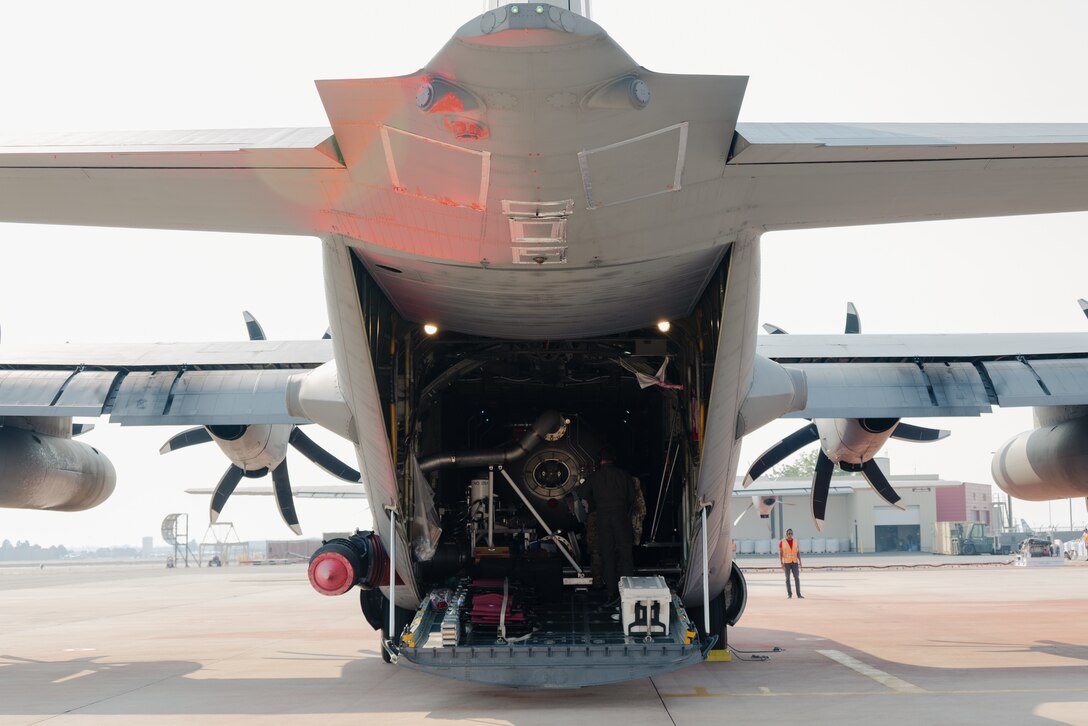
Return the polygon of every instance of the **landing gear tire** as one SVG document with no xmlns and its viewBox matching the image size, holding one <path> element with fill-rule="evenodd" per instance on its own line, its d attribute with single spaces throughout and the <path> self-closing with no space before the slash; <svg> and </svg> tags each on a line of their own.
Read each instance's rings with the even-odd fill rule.
<svg viewBox="0 0 1088 726">
<path fill-rule="evenodd" d="M 725 600 L 724 592 L 710 600 L 710 633 L 704 632 L 704 619 L 702 607 L 688 609 L 689 615 L 693 620 L 701 639 L 705 644 L 711 636 L 717 636 L 717 641 L 714 646 L 713 650 L 724 650 L 727 646 L 727 629 L 725 613 Z"/>
<path fill-rule="evenodd" d="M 704 619 L 701 606 L 687 609 L 703 642 L 708 642 L 708 636 L 717 636 L 717 641 L 713 647 L 714 651 L 728 650 L 728 628 L 735 625 L 743 614 L 747 600 L 747 585 L 743 574 L 737 563 L 733 562 L 729 579 L 724 590 L 710 601 L 710 634 L 703 632 Z"/>
</svg>

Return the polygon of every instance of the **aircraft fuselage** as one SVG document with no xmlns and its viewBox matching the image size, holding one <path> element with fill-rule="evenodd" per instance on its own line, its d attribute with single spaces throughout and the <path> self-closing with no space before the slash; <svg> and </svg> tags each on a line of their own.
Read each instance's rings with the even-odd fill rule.
<svg viewBox="0 0 1088 726">
<path fill-rule="evenodd" d="M 728 504 L 739 453 L 737 415 L 752 377 L 758 295 L 758 234 L 743 225 L 742 179 L 728 177 L 725 165 L 746 78 L 667 76 L 642 70 L 601 29 L 582 17 L 551 22 L 547 13 L 534 27 L 482 29 L 480 18 L 465 25 L 421 73 L 402 78 L 318 82 L 350 180 L 328 185 L 329 207 L 323 218 L 326 288 L 340 389 L 353 412 L 354 434 L 377 530 L 395 557 L 397 606 L 412 614 L 429 594 L 501 576 L 534 595 L 565 587 L 555 577 L 578 579 L 591 573 L 589 524 L 577 510 L 583 487 L 605 445 L 617 449 L 621 465 L 639 480 L 645 505 L 635 563 L 639 575 L 663 574 L 687 606 L 702 610 L 704 591 L 718 600 L 732 572 Z M 511 460 L 487 458 L 520 438 L 545 411 L 557 411 L 566 424 Z M 425 477 L 435 499 L 433 524 L 442 528 L 434 551 L 421 558 L 419 476 Z M 639 388 L 634 372 L 654 373 L 667 355 L 666 381 L 679 388 Z M 487 479 L 494 494 L 484 522 L 475 495 Z M 702 512 L 707 509 L 707 580 L 703 578 Z M 567 538 L 565 547 L 549 539 L 545 526 Z M 422 332 L 424 322 L 439 326 L 434 337 Z M 655 327 L 660 320 L 673 324 L 667 335 Z"/>
</svg>

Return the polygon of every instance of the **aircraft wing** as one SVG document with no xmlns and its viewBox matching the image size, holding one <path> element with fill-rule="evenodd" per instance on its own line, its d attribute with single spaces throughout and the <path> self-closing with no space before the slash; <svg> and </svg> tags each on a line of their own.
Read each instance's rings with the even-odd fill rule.
<svg viewBox="0 0 1088 726">
<path fill-rule="evenodd" d="M 286 389 L 289 378 L 303 369 L 314 369 L 333 358 L 331 340 L 311 341 L 261 341 L 135 345 L 90 345 L 0 346 L 0 416 L 109 416 L 109 421 L 126 425 L 183 425 L 309 423 L 287 412 Z"/>
<path fill-rule="evenodd" d="M 22 139 L 0 138 L 0 221 L 13 222 L 304 235 L 311 235 L 320 229 L 319 211 L 327 207 L 321 185 L 347 174 L 330 128 L 289 128 L 191 131 L 160 131 L 92 133 L 61 133 Z"/>
<path fill-rule="evenodd" d="M 993 406 L 1063 406 L 1088 405 L 1088 333 L 1024 333 L 1016 334 L 900 335 L 845 334 L 839 335 L 759 335 L 758 353 L 788 368 L 803 371 L 807 386 L 807 405 L 785 416 L 795 418 L 873 418 L 975 416 L 989 412 Z"/>
<path fill-rule="evenodd" d="M 1088 179 L 1088 124 L 866 124 L 738 123 L 728 165 L 755 182 L 747 202 L 749 222 L 764 230 L 773 230 L 1085 210 L 1088 203 L 1080 192 Z M 310 235 L 324 229 L 320 211 L 329 207 L 325 192 L 347 175 L 337 142 L 328 128 L 66 133 L 0 141 L 0 221 L 170 229 Z"/>
<path fill-rule="evenodd" d="M 948 219 L 1081 211 L 1088 208 L 1088 124 L 841 124 L 819 123 L 738 123 L 728 165 L 753 180 L 747 221 L 765 231 Z"/>
</svg>

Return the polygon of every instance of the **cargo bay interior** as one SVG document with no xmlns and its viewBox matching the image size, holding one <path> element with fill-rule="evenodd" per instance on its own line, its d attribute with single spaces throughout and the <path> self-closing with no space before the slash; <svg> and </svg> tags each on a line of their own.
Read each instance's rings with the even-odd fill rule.
<svg viewBox="0 0 1088 726">
<path fill-rule="evenodd" d="M 583 486 L 607 446 L 636 482 L 639 504 L 634 514 L 636 575 L 659 575 L 674 589 L 683 568 L 694 509 L 691 487 L 698 462 L 704 404 L 713 370 L 713 351 L 728 263 L 718 267 L 691 315 L 668 326 L 671 330 L 649 329 L 579 340 L 499 340 L 443 331 L 432 334 L 400 317 L 362 262 L 356 259 L 355 273 L 383 405 L 386 411 L 404 512 L 412 512 L 411 532 L 416 578 L 443 610 L 463 602 L 468 611 L 460 638 L 483 632 L 481 643 L 545 633 L 550 641 L 569 631 L 585 642 L 613 629 L 622 640 L 623 632 L 606 612 L 598 625 L 590 614 L 604 595 L 591 584 L 599 569 L 594 552 L 593 521 L 582 505 Z M 677 599 L 664 626 L 690 645 L 694 631 Z M 364 611 L 374 624 L 385 623 L 382 602 L 363 593 Z M 397 610 L 397 631 L 415 615 Z M 502 611 L 504 620 L 497 629 L 491 611 Z"/>
</svg>

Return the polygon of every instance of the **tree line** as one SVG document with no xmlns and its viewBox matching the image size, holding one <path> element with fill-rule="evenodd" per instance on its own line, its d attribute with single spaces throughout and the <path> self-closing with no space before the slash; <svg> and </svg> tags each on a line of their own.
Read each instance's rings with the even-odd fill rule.
<svg viewBox="0 0 1088 726">
<path fill-rule="evenodd" d="M 142 556 L 142 550 L 129 546 L 122 546 L 102 547 L 95 549 L 70 550 L 62 545 L 56 545 L 45 547 L 25 541 L 19 541 L 14 544 L 9 540 L 5 539 L 0 545 L 0 562 L 25 561 L 48 561 L 65 559 L 69 557 L 111 559 L 134 558 Z"/>
<path fill-rule="evenodd" d="M 46 548 L 36 544 L 31 544 L 27 541 L 20 541 L 14 544 L 6 538 L 0 545 L 0 561 L 31 561 L 64 559 L 70 551 L 62 545 L 54 545 Z"/>
</svg>

